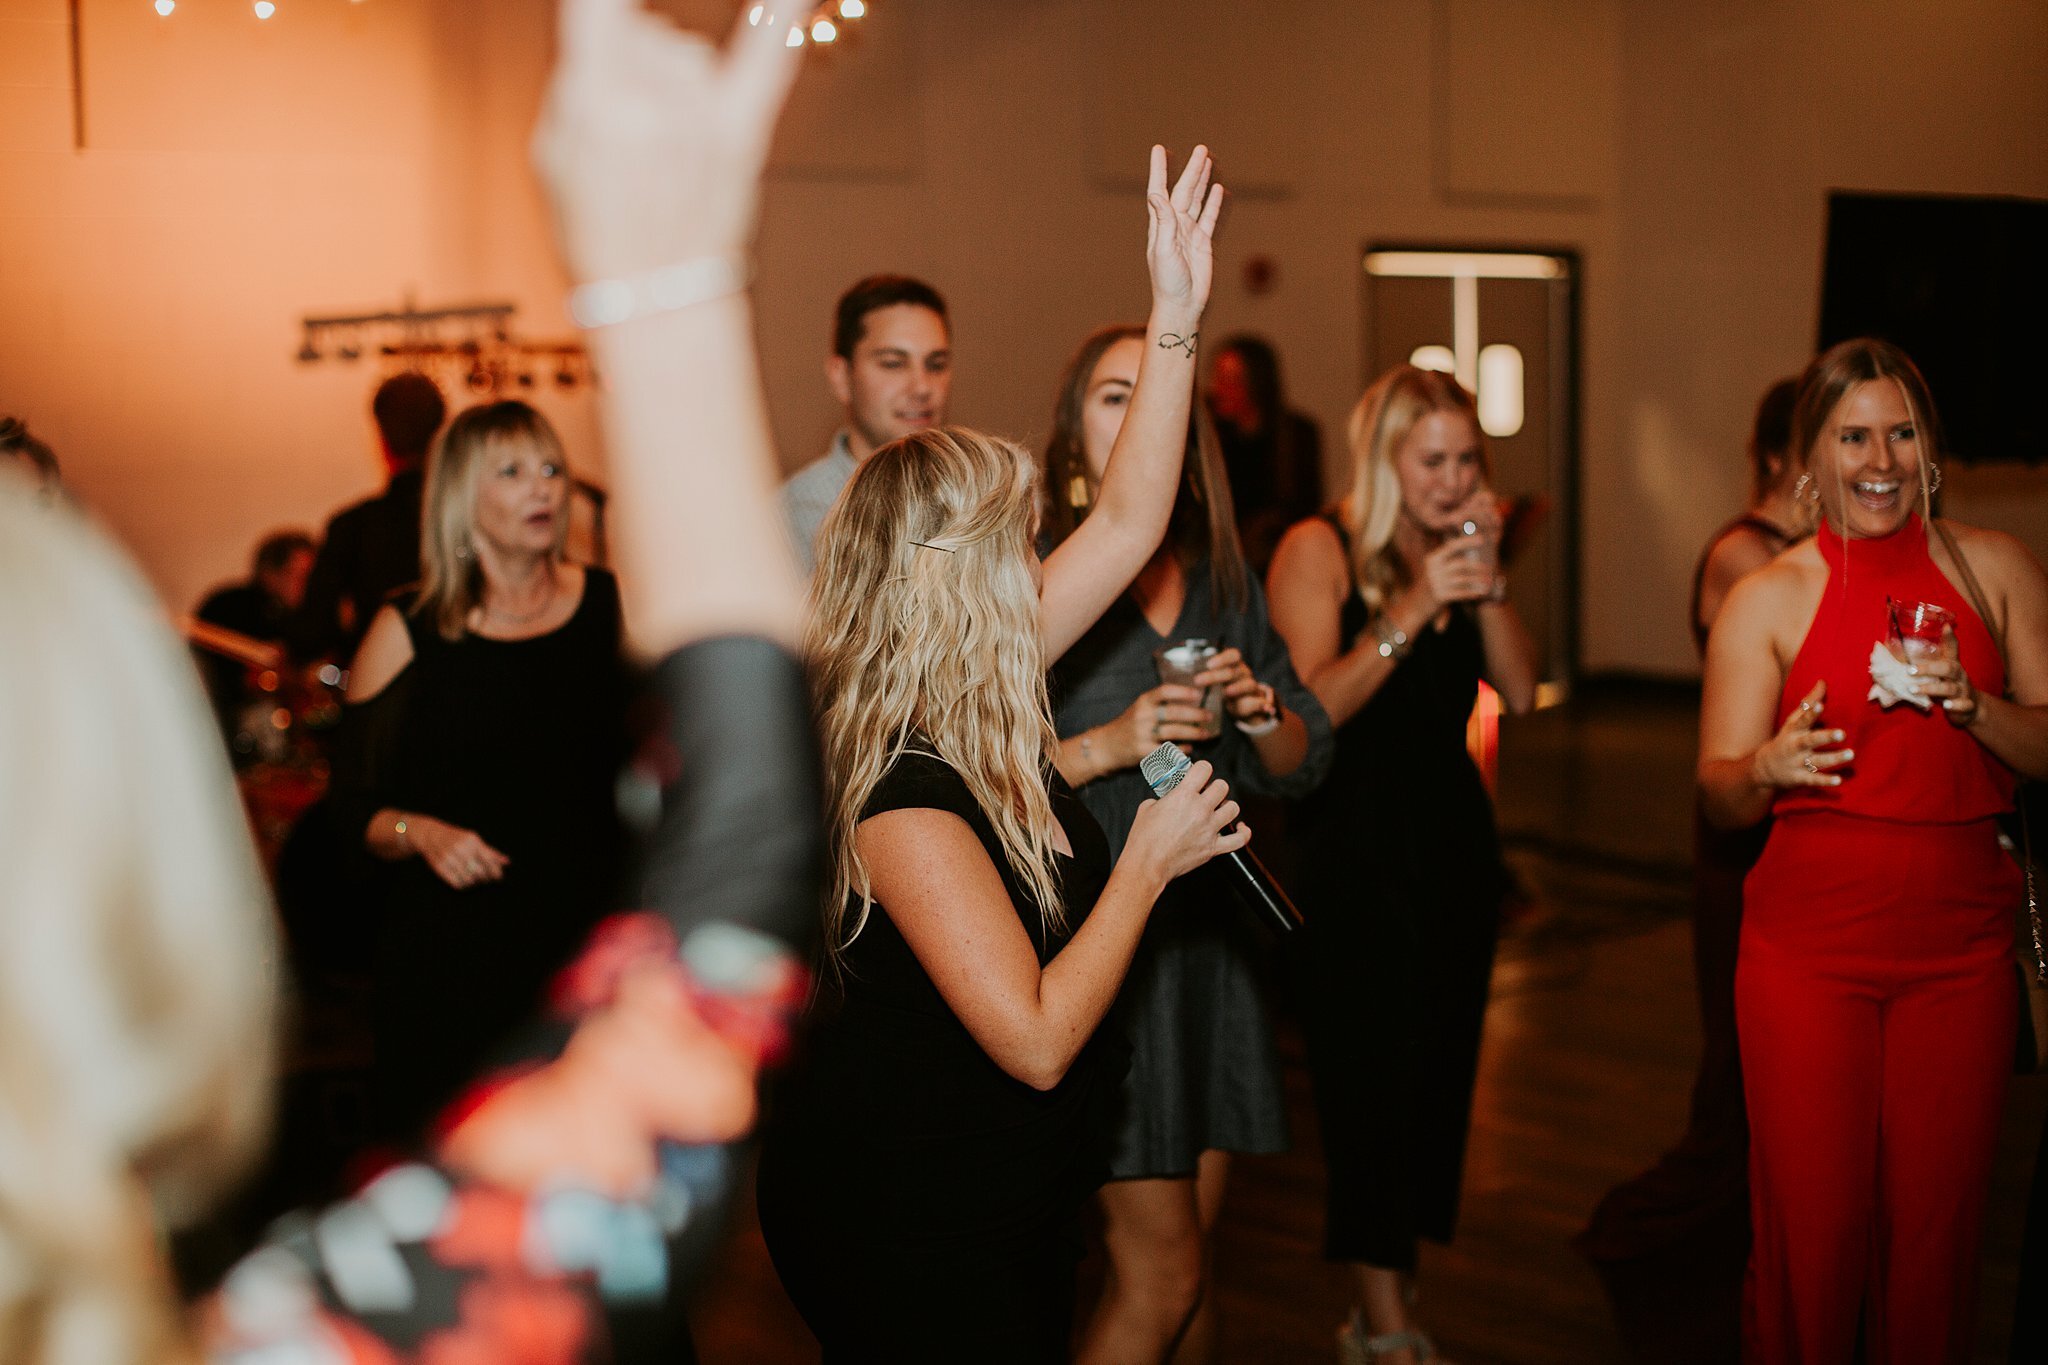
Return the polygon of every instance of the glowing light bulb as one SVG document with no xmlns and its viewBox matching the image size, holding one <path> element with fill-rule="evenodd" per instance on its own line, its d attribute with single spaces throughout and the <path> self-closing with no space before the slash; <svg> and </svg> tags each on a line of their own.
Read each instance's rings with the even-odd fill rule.
<svg viewBox="0 0 2048 1365">
<path fill-rule="evenodd" d="M 176 9 L 175 0 L 155 0 L 154 7 L 157 14 L 167 17 Z"/>
<path fill-rule="evenodd" d="M 838 35 L 838 29 L 829 19 L 819 18 L 813 24 L 810 31 L 810 35 L 813 41 L 820 44 L 832 43 Z"/>
<path fill-rule="evenodd" d="M 803 46 L 805 41 L 805 35 L 802 27 L 791 27 L 786 42 L 786 46 L 794 48 Z"/>
<path fill-rule="evenodd" d="M 859 19 L 866 14 L 866 5 L 863 0 L 841 0 L 839 7 L 839 13 L 842 18 L 850 20 Z"/>
<path fill-rule="evenodd" d="M 766 13 L 765 5 L 757 4 L 749 11 L 749 25 L 758 27 L 762 23 Z"/>
<path fill-rule="evenodd" d="M 266 20 L 274 15 L 276 7 L 272 0 L 256 0 L 253 9 L 256 16 L 260 19 Z"/>
</svg>

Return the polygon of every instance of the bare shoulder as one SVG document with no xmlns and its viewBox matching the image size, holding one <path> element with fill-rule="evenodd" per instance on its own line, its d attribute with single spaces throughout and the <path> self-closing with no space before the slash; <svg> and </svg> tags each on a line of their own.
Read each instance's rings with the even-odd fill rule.
<svg viewBox="0 0 2048 1365">
<path fill-rule="evenodd" d="M 1788 604 L 1817 591 L 1824 585 L 1829 570 L 1815 542 L 1810 538 L 1785 550 L 1742 579 L 1731 592 L 1729 602 L 1733 606 L 1739 598 L 1748 599 L 1760 607 Z"/>
<path fill-rule="evenodd" d="M 364 637 L 350 666 L 346 695 L 350 702 L 366 701 L 380 694 L 410 663 L 414 656 L 410 635 L 397 607 L 387 604 L 378 611 Z"/>
<path fill-rule="evenodd" d="M 1283 587 L 1296 587 L 1319 582 L 1330 583 L 1340 597 L 1348 588 L 1349 575 L 1343 545 L 1335 529 L 1320 515 L 1297 522 L 1283 535 L 1276 548 L 1268 575 L 1269 594 Z"/>
<path fill-rule="evenodd" d="M 1827 569 L 1811 539 L 1793 547 L 1736 581 L 1730 589 L 1715 622 L 1715 634 L 1761 636 L 1778 639 L 1781 644 L 1796 634 L 1803 634 L 1825 586 Z"/>
<path fill-rule="evenodd" d="M 1730 526 L 1714 541 L 1709 551 L 1709 559 L 1732 559 L 1752 562 L 1759 565 L 1771 561 L 1786 549 L 1783 538 L 1768 535 L 1753 522 L 1743 521 Z"/>
<path fill-rule="evenodd" d="M 2000 588 L 2025 592 L 2048 592 L 2048 577 L 2038 559 L 2022 540 L 2006 532 L 1970 526 L 1942 517 L 1939 524 L 1951 533 L 1958 549 L 1968 558 L 1972 569 Z"/>
<path fill-rule="evenodd" d="M 854 838 L 880 893 L 884 880 L 899 880 L 908 889 L 946 865 L 967 862 L 989 863 L 987 852 L 972 828 L 960 814 L 935 807 L 907 806 L 878 811 L 857 823 Z"/>
<path fill-rule="evenodd" d="M 1735 526 L 1717 538 L 1709 548 L 1706 560 L 1706 576 L 1709 582 L 1732 583 L 1770 563 L 1779 552 L 1769 539 L 1755 527 L 1745 524 Z"/>
</svg>

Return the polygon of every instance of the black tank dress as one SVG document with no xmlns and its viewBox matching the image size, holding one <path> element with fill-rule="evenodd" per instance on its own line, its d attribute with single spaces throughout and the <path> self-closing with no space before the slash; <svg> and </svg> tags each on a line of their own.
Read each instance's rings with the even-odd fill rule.
<svg viewBox="0 0 2048 1365">
<path fill-rule="evenodd" d="M 1445 630 L 1426 629 L 1369 702 L 1336 732 L 1336 751 L 1327 780 L 1289 817 L 1300 899 L 1307 924 L 1290 945 L 1328 1174 L 1325 1256 L 1333 1260 L 1411 1271 L 1420 1237 L 1447 1242 L 1453 1231 L 1501 902 L 1507 887 L 1490 798 L 1465 746 L 1466 728 L 1484 666 L 1483 642 L 1471 611 L 1453 607 Z M 1353 647 L 1370 616 L 1356 591 L 1347 595 L 1341 618 L 1342 649 Z"/>
<path fill-rule="evenodd" d="M 1097 1032 L 1058 1084 L 1042 1092 L 1007 1075 L 985 1054 L 948 1006 L 879 902 L 844 957 L 843 983 L 820 1003 L 804 1053 L 774 1095 L 765 1126 L 757 1189 L 762 1231 L 785 1288 L 823 1346 L 826 1365 L 856 1362 L 1055 1362 L 1067 1360 L 1083 1205 L 1103 1180 L 1122 1063 L 1112 1033 Z M 897 809 L 932 809 L 959 815 L 985 847 L 1043 964 L 1057 953 L 1095 904 L 1110 872 L 1107 842 L 1098 824 L 1055 776 L 1053 806 L 1075 850 L 1059 864 L 1068 930 L 1047 938 L 1037 910 L 1008 865 L 995 833 L 955 769 L 929 754 L 906 753 L 879 785 L 862 818 Z"/>
<path fill-rule="evenodd" d="M 344 810 L 358 841 L 371 813 L 386 807 L 426 814 L 473 831 L 510 859 L 502 880 L 456 891 L 416 856 L 379 869 L 381 909 L 374 980 L 375 1092 L 380 1130 L 397 1141 L 411 1136 L 484 1067 L 490 1050 L 532 1014 L 546 981 L 569 960 L 617 894 L 622 844 L 613 791 L 625 750 L 625 686 L 617 580 L 593 567 L 576 611 L 559 629 L 527 640 L 498 640 L 470 634 L 450 642 L 401 599 L 415 657 L 390 686 L 355 711 L 336 766 Z"/>
</svg>

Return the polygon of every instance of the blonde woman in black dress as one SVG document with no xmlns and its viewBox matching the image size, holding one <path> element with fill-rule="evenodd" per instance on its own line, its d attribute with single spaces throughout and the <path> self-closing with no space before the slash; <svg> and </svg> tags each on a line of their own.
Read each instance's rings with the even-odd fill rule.
<svg viewBox="0 0 2048 1365">
<path fill-rule="evenodd" d="M 1358 1300 L 1338 1339 L 1349 1365 L 1419 1365 L 1435 1354 L 1411 1309 L 1420 1238 L 1448 1242 L 1453 1232 L 1501 898 L 1507 886 L 1489 795 L 1465 747 L 1466 724 L 1483 677 L 1515 714 L 1532 706 L 1536 680 L 1535 650 L 1504 593 L 1498 562 L 1499 517 L 1472 397 L 1449 376 L 1402 365 L 1374 382 L 1352 415 L 1349 433 L 1356 466 L 1351 494 L 1335 510 L 1292 527 L 1277 552 L 1268 585 L 1275 627 L 1288 643 L 1295 668 L 1337 725 L 1337 755 L 1325 785 L 1294 812 L 1298 893 L 1309 928 L 1298 936 L 1300 996 L 1329 1177 L 1325 1256 L 1352 1267 Z"/>
<path fill-rule="evenodd" d="M 455 418 L 429 457 L 421 586 L 375 616 L 349 675 L 347 728 L 336 762 L 336 812 L 344 830 L 384 864 L 375 977 L 378 1119 L 387 1136 L 401 1141 L 429 1119 L 479 1067 L 486 1051 L 529 1015 L 548 976 L 569 958 L 614 895 L 621 844 L 613 793 L 625 737 L 620 599 L 612 574 L 567 560 L 569 476 L 559 440 L 543 416 L 522 402 L 501 402 L 471 409 Z"/>
<path fill-rule="evenodd" d="M 1180 790 L 1146 808 L 1113 867 L 1101 830 L 1059 779 L 1044 673 L 1121 594 L 1164 535 L 1192 400 L 1197 332 L 1211 277 L 1210 241 L 1221 203 L 1200 147 L 1170 194 L 1163 150 L 1153 150 L 1148 257 L 1154 300 L 1142 370 L 1094 518 L 1041 564 L 1034 548 L 1040 504 L 1036 463 L 1021 447 L 953 427 L 917 433 L 879 449 L 858 471 L 822 527 L 809 633 L 828 781 L 833 864 L 825 927 L 832 977 L 809 1040 L 768 1121 L 759 1176 L 761 1227 L 786 1288 L 823 1344 L 827 1361 L 1053 1362 L 1067 1359 L 1081 1206 L 1099 1182 L 1118 1065 L 1111 1038 L 1097 1035 L 1164 884 L 1246 839 L 1224 787 L 1198 763 Z"/>
</svg>

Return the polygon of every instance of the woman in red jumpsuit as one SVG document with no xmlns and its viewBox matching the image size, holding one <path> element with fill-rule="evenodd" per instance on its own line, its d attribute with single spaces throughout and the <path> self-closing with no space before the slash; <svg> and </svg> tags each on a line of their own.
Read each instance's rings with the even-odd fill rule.
<svg viewBox="0 0 2048 1365">
<path fill-rule="evenodd" d="M 1971 1359 L 1979 1231 L 2015 1030 L 2012 931 L 2023 879 L 1998 842 L 1995 817 L 2011 807 L 2016 774 L 2048 777 L 2048 575 L 2015 539 L 1928 518 L 1939 447 L 1932 402 L 1912 361 L 1887 342 L 1846 341 L 1817 358 L 1803 375 L 1793 423 L 1802 494 L 1824 518 L 1816 534 L 1734 588 L 1708 642 L 1699 775 L 1708 818 L 1729 829 L 1776 817 L 1763 856 L 1747 880 L 1736 984 L 1737 1021 L 1750 1117 L 1753 1244 L 1745 1303 L 1745 1358 L 1760 1365 L 1848 1363 L 1864 1316 L 1871 1365 L 1930 1365 Z M 1872 687 L 1892 651 L 1894 612 L 1925 601 L 1954 616 L 1940 648 L 1880 697 Z"/>
</svg>

